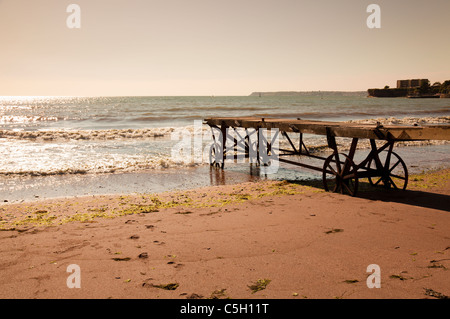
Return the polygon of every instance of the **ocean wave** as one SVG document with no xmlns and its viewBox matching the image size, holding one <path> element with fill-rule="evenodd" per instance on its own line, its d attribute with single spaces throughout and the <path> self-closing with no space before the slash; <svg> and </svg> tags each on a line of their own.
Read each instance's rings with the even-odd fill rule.
<svg viewBox="0 0 450 319">
<path fill-rule="evenodd" d="M 388 111 L 383 110 L 382 114 L 378 111 L 352 111 L 351 114 L 352 117 L 378 117 L 382 115 L 392 117 L 405 115 L 409 116 L 420 115 L 443 115 L 443 117 L 450 113 L 450 108 L 444 108 L 436 110 L 424 110 L 402 111 L 398 110 Z M 348 113 L 342 111 L 324 112 L 312 112 L 278 113 L 258 113 L 251 115 L 256 117 L 277 118 L 292 118 L 311 119 L 315 119 L 319 120 L 325 118 L 340 118 L 345 117 L 349 115 Z"/>
<path fill-rule="evenodd" d="M 163 116 L 161 115 L 155 116 L 145 115 L 147 116 L 142 116 L 133 118 L 131 121 L 144 122 L 155 122 L 168 121 L 181 120 L 185 121 L 192 120 L 200 120 L 203 118 L 200 116 L 191 115 L 187 116 L 177 116 L 176 120 L 174 117 L 170 116 Z"/>
<path fill-rule="evenodd" d="M 194 157 L 184 156 L 173 158 L 171 152 L 172 146 L 177 144 L 179 140 L 172 141 L 173 135 L 186 136 L 198 133 L 195 125 L 188 126 L 139 129 L 98 130 L 68 130 L 24 131 L 0 130 L 0 138 L 4 139 L 2 143 L 2 156 L 0 160 L 0 176 L 41 176 L 75 174 L 94 174 L 128 172 L 134 172 L 144 170 L 157 170 L 171 168 L 182 168 L 209 164 L 209 146 L 212 141 L 209 137 L 211 131 L 207 125 L 202 125 L 201 133 L 204 138 L 202 148 L 202 161 L 194 161 Z M 365 120 L 353 120 L 347 122 L 356 123 L 408 124 L 406 125 L 450 123 L 450 115 L 439 117 L 409 117 L 400 119 L 392 117 L 377 118 Z M 329 152 L 325 135 L 321 136 L 306 134 L 304 141 L 311 153 L 318 153 Z M 450 141 L 409 141 L 396 143 L 396 147 L 412 147 L 432 145 L 450 145 Z M 337 142 L 340 151 L 348 152 L 351 143 L 349 138 L 338 138 Z M 358 144 L 358 149 L 370 151 L 370 144 L 368 140 L 361 139 Z M 280 139 L 280 148 L 290 149 L 290 143 L 284 139 Z M 299 140 L 298 134 L 290 134 L 293 145 L 298 145 Z M 376 143 L 384 143 L 383 140 Z M 138 139 L 136 144 L 134 139 Z"/>
<path fill-rule="evenodd" d="M 61 118 L 53 116 L 48 117 L 42 116 L 25 116 L 7 115 L 4 115 L 0 116 L 0 124 L 23 123 L 33 123 L 40 122 L 57 121 L 61 120 Z"/>
<path fill-rule="evenodd" d="M 108 174 L 170 169 L 181 169 L 209 165 L 209 154 L 204 152 L 202 161 L 194 161 L 193 157 L 180 157 L 174 158 L 169 154 L 161 154 L 152 157 L 142 156 L 134 156 L 110 159 L 99 156 L 96 158 L 86 156 L 85 158 L 80 157 L 73 160 L 67 159 L 55 159 L 51 162 L 48 157 L 41 160 L 35 160 L 30 157 L 27 163 L 19 165 L 2 165 L 0 171 L 0 176 L 9 177 L 15 177 L 28 176 L 26 177 L 65 175 Z M 326 139 L 322 137 L 318 137 L 305 140 L 309 153 L 321 156 L 328 156 L 332 152 L 328 147 L 326 143 Z M 395 147 L 416 147 L 434 145 L 443 145 L 450 144 L 448 141 L 410 141 L 410 142 L 398 142 Z M 336 142 L 340 152 L 348 152 L 350 148 L 350 140 L 341 139 Z M 358 144 L 357 151 L 370 152 L 370 143 L 365 140 L 361 140 Z M 289 143 L 285 140 L 280 140 L 279 148 L 289 148 Z M 377 141 L 377 144 L 382 145 L 382 141 Z M 240 165 L 249 165 L 244 163 Z"/>
<path fill-rule="evenodd" d="M 44 176 L 67 175 L 103 174 L 114 173 L 119 173 L 134 172 L 148 170 L 158 170 L 172 168 L 184 168 L 207 164 L 206 162 L 198 163 L 188 159 L 173 159 L 169 156 L 157 156 L 153 158 L 146 158 L 144 157 L 136 159 L 123 158 L 115 161 L 98 159 L 94 161 L 92 160 L 69 162 L 65 161 L 44 165 L 36 165 L 31 167 L 31 165 L 19 166 L 7 169 L 0 169 L 0 176 L 16 177 L 21 176 Z"/>
<path fill-rule="evenodd" d="M 450 124 L 450 116 L 441 116 L 439 117 L 407 117 L 399 119 L 394 117 L 382 117 L 373 119 L 355 120 L 351 120 L 347 121 L 348 123 L 369 124 L 376 124 L 378 122 L 384 125 L 412 125 L 416 124 L 420 125 L 435 124 Z"/>
<path fill-rule="evenodd" d="M 116 129 L 94 130 L 61 130 L 63 129 L 33 131 L 15 130 L 0 130 L 0 138 L 45 141 L 78 140 L 107 140 L 140 139 L 170 137 L 172 133 L 176 133 L 187 132 L 192 134 L 194 131 L 194 125 L 177 127 L 166 127 L 139 129 Z M 358 123 L 375 124 L 379 122 L 383 124 L 411 125 L 418 124 L 450 124 L 450 116 L 441 116 L 439 117 L 408 117 L 402 118 L 388 117 L 360 120 L 351 120 L 346 122 L 351 123 Z M 210 130 L 208 126 L 204 125 L 202 127 L 203 133 Z"/>
<path fill-rule="evenodd" d="M 190 113 L 194 111 L 224 111 L 228 112 L 233 111 L 257 111 L 262 109 L 261 107 L 255 106 L 236 106 L 222 105 L 214 106 L 207 105 L 203 106 L 193 106 L 185 107 L 187 106 L 179 107 L 171 107 L 164 109 L 164 112 L 181 112 L 186 111 Z"/>
<path fill-rule="evenodd" d="M 181 129 L 165 127 L 167 128 L 134 129 L 118 129 L 96 130 L 52 130 L 30 131 L 4 130 L 0 130 L 0 138 L 29 140 L 42 141 L 80 140 L 104 140 L 127 139 L 136 139 L 157 138 L 166 136 L 170 136 L 170 134 Z M 189 129 L 188 127 L 183 129 Z"/>
</svg>

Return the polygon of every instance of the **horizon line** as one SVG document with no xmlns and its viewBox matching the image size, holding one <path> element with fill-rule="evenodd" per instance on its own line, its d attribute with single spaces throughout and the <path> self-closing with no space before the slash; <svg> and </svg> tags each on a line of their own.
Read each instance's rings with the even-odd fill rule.
<svg viewBox="0 0 450 319">
<path fill-rule="evenodd" d="M 255 93 L 316 93 L 321 92 L 346 93 L 367 92 L 367 90 L 309 90 L 305 91 L 285 90 L 280 90 L 278 91 L 254 91 L 249 94 L 245 95 L 237 95 L 232 94 L 228 95 L 219 94 L 221 95 L 210 94 L 200 95 L 196 94 L 190 95 L 137 95 L 127 95 L 129 94 L 121 95 L 0 95 L 0 98 L 23 97 L 29 98 L 56 97 L 72 97 L 76 98 L 89 97 L 249 97 Z"/>
</svg>

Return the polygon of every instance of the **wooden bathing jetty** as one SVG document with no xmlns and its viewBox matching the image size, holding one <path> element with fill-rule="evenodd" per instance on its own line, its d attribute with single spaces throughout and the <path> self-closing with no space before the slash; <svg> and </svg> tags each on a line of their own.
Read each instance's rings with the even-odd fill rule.
<svg viewBox="0 0 450 319">
<path fill-rule="evenodd" d="M 210 164 L 223 168 L 226 158 L 239 147 L 244 150 L 244 156 L 249 158 L 251 154 L 256 154 L 256 164 L 261 164 L 261 147 L 265 154 L 275 154 L 278 161 L 322 172 L 322 177 L 325 190 L 355 196 L 358 189 L 358 179 L 366 177 L 373 186 L 382 185 L 386 188 L 400 189 L 405 190 L 408 182 L 408 172 L 406 164 L 400 156 L 393 151 L 395 143 L 401 141 L 440 140 L 450 140 L 450 124 L 408 125 L 397 125 L 363 124 L 339 122 L 292 119 L 245 117 L 206 118 L 203 123 L 211 126 L 214 142 L 210 150 Z M 328 148 L 332 151 L 332 155 L 325 157 L 311 154 L 306 146 L 304 134 L 309 134 L 326 136 Z M 276 130 L 287 140 L 290 148 L 274 150 L 270 141 L 264 140 L 264 136 L 258 133 L 261 129 Z M 366 158 L 358 164 L 354 163 L 357 146 L 360 139 L 368 139 L 370 143 L 370 151 Z M 351 139 L 349 152 L 345 154 L 338 151 L 336 137 Z M 314 158 L 321 161 L 324 165 L 316 166 L 303 163 L 299 160 L 288 159 L 290 156 Z M 298 143 L 293 142 L 292 134 L 298 135 Z M 256 139 L 253 143 L 250 137 L 254 134 Z M 376 141 L 385 141 L 378 147 Z M 245 135 L 240 134 L 238 130 L 245 130 Z M 227 147 L 227 141 L 232 144 L 231 148 Z M 229 134 L 230 130 L 234 130 L 236 134 Z"/>
</svg>

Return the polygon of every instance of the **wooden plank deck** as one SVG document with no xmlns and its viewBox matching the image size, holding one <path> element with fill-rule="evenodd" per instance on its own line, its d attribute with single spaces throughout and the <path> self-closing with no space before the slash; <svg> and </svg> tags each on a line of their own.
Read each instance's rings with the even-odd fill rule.
<svg viewBox="0 0 450 319">
<path fill-rule="evenodd" d="M 387 125 L 363 124 L 339 122 L 291 119 L 269 118 L 245 117 L 215 117 L 204 119 L 206 125 L 222 127 L 221 126 L 237 128 L 238 127 L 259 129 L 257 128 L 276 129 L 286 132 L 305 133 L 319 135 L 326 135 L 330 134 L 336 137 L 361 138 L 392 141 L 436 140 L 450 140 L 450 124 L 411 125 Z"/>
</svg>

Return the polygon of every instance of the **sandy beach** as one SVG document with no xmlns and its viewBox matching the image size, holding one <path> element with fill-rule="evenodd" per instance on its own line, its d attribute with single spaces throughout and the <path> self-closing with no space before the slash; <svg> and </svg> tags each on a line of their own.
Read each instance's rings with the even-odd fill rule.
<svg viewBox="0 0 450 319">
<path fill-rule="evenodd" d="M 444 298 L 450 295 L 450 281 L 447 270 L 450 266 L 450 169 L 410 176 L 409 191 L 389 191 L 362 186 L 358 197 L 324 192 L 319 183 L 294 183 L 275 181 L 261 181 L 221 186 L 214 186 L 183 191 L 120 196 L 89 196 L 73 198 L 51 199 L 19 203 L 3 203 L 0 207 L 1 224 L 0 239 L 0 298 L 233 298 L 313 299 L 318 298 Z M 381 271 L 381 288 L 367 288 L 367 266 L 377 264 Z M 68 265 L 79 265 L 81 288 L 68 288 Z"/>
</svg>

